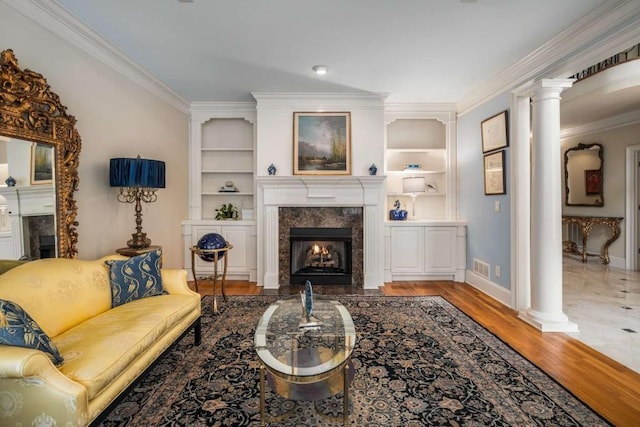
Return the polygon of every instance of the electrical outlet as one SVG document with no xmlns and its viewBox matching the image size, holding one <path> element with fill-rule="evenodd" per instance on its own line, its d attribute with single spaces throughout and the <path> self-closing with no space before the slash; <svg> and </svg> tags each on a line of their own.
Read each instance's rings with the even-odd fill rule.
<svg viewBox="0 0 640 427">
<path fill-rule="evenodd" d="M 495 277 L 499 278 L 501 275 L 501 269 L 499 265 L 496 265 L 495 268 Z"/>
<path fill-rule="evenodd" d="M 494 203 L 494 209 L 496 213 L 500 212 L 500 201 L 498 200 L 497 199 Z"/>
</svg>

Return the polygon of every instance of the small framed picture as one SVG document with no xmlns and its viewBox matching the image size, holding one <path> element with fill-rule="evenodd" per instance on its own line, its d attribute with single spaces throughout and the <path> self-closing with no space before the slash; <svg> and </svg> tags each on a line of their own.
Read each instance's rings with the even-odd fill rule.
<svg viewBox="0 0 640 427">
<path fill-rule="evenodd" d="M 600 195 L 602 191 L 602 177 L 600 169 L 594 169 L 590 170 L 585 170 L 585 183 L 586 195 Z"/>
<path fill-rule="evenodd" d="M 350 112 L 294 112 L 293 123 L 294 166 L 293 175 L 351 175 L 351 131 Z"/>
<path fill-rule="evenodd" d="M 31 166 L 30 185 L 49 184 L 53 182 L 53 147 L 45 144 L 33 143 L 31 149 Z"/>
<path fill-rule="evenodd" d="M 508 146 L 508 118 L 506 110 L 481 122 L 482 148 L 483 153 L 490 152 Z"/>
<path fill-rule="evenodd" d="M 506 194 L 506 188 L 504 168 L 505 153 L 502 149 L 501 151 L 484 155 L 484 179 L 485 195 L 497 195 Z"/>
</svg>

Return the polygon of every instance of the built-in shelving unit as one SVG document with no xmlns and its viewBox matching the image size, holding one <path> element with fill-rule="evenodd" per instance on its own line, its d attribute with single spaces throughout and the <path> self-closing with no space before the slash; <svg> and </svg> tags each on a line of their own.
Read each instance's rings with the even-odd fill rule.
<svg viewBox="0 0 640 427">
<path fill-rule="evenodd" d="M 240 118 L 212 118 L 202 125 L 201 144 L 200 152 L 201 160 L 200 178 L 201 182 L 201 219 L 213 219 L 217 208 L 223 204 L 231 203 L 241 209 L 252 209 L 254 192 L 254 132 L 252 123 Z M 221 191 L 229 181 L 236 188 L 238 192 Z"/>
<path fill-rule="evenodd" d="M 401 118 L 392 121 L 387 126 L 386 170 L 387 178 L 386 205 L 388 210 L 392 209 L 395 200 L 399 200 L 407 209 L 411 204 L 411 195 L 403 192 L 403 178 L 412 177 L 425 177 L 425 192 L 416 193 L 416 215 L 424 219 L 441 219 L 446 217 L 447 175 L 448 168 L 447 161 L 447 150 L 445 126 L 438 120 L 427 118 L 414 118 L 406 119 Z"/>
<path fill-rule="evenodd" d="M 228 252 L 228 263 L 227 278 L 256 281 L 256 223 L 253 216 L 255 205 L 255 134 L 256 112 L 255 103 L 226 103 L 204 102 L 192 104 L 190 110 L 190 162 L 189 166 L 190 180 L 190 217 L 182 222 L 184 266 L 192 278 L 190 249 L 204 235 L 210 233 L 220 233 L 234 248 Z M 222 205 L 230 203 L 237 207 L 240 213 L 240 220 L 215 221 L 216 209 Z M 213 271 L 213 263 L 201 261 L 198 257 L 196 270 L 199 275 L 210 275 Z M 229 180 L 238 191 L 233 192 L 221 190 Z"/>
</svg>

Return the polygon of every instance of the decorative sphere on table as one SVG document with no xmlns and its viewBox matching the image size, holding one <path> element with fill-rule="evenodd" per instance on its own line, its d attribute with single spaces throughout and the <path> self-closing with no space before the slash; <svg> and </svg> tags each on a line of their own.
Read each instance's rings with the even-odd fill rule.
<svg viewBox="0 0 640 427">
<path fill-rule="evenodd" d="M 223 236 L 219 234 L 215 233 L 208 233 L 203 236 L 198 240 L 197 245 L 198 249 L 204 250 L 208 250 L 221 249 L 226 247 L 227 243 Z M 209 262 L 214 262 L 214 254 L 199 254 L 199 257 L 203 260 Z M 225 254 L 225 251 L 220 251 L 218 255 L 219 260 L 223 258 Z"/>
</svg>

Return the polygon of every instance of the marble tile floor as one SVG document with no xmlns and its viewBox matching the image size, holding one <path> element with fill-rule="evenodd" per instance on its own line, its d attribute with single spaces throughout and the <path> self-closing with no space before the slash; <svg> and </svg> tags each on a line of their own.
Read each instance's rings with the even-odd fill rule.
<svg viewBox="0 0 640 427">
<path fill-rule="evenodd" d="M 578 324 L 579 332 L 569 334 L 600 352 L 634 370 L 640 373 L 640 271 L 633 271 L 606 266 L 592 258 L 585 264 L 571 255 L 564 255 L 563 260 L 563 310 L 570 320 Z"/>
</svg>

